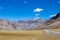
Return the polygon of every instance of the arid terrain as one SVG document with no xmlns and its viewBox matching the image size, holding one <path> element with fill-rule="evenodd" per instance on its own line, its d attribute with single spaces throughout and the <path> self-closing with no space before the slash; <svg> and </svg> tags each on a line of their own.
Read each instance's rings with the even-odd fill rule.
<svg viewBox="0 0 60 40">
<path fill-rule="evenodd" d="M 59 29 L 60 27 L 60 13 L 57 13 L 59 14 L 55 14 L 57 15 L 52 17 L 51 18 L 43 23 L 43 24 L 36 28 L 34 29 Z"/>
<path fill-rule="evenodd" d="M 43 30 L 27 30 L 29 31 L 23 30 L 17 30 L 13 31 L 15 30 L 9 30 L 11 31 L 7 30 L 0 30 L 0 40 L 60 40 L 60 29 L 52 29 L 48 30 L 47 29 Z"/>
<path fill-rule="evenodd" d="M 15 21 L 11 21 L 2 19 L 0 19 L 0 30 L 33 30 L 31 29 L 35 30 L 38 29 L 36 30 L 41 29 L 55 29 L 60 28 L 60 13 L 57 13 L 56 16 L 51 17 L 49 20 L 36 19 L 34 20 L 35 19 L 29 20 L 20 20 L 16 22 Z"/>
</svg>

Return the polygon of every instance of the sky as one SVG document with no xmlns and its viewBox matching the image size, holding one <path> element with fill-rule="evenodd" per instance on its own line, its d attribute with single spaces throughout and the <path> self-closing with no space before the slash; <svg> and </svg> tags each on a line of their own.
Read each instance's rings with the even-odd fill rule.
<svg viewBox="0 0 60 40">
<path fill-rule="evenodd" d="M 31 19 L 35 18 L 35 15 L 39 15 L 40 18 L 43 19 L 48 19 L 53 16 L 59 12 L 60 12 L 60 0 L 0 0 L 0 19 L 14 20 L 18 20 Z M 39 14 L 37 14 L 37 13 L 38 13 Z"/>
</svg>

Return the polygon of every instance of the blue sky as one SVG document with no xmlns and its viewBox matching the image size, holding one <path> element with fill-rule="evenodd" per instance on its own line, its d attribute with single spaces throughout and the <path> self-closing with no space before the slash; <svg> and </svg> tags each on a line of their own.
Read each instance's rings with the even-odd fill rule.
<svg viewBox="0 0 60 40">
<path fill-rule="evenodd" d="M 43 9 L 43 11 L 39 12 L 40 16 L 39 17 L 43 19 L 49 19 L 50 17 L 51 16 L 59 12 L 60 12 L 60 0 L 0 0 L 0 19 L 14 20 L 28 19 L 31 19 L 35 17 L 35 12 L 33 11 L 37 8 Z"/>
</svg>

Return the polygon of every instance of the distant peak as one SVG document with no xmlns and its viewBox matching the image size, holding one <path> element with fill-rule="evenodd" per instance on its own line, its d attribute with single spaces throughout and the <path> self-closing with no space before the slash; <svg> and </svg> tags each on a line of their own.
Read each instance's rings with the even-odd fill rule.
<svg viewBox="0 0 60 40">
<path fill-rule="evenodd" d="M 56 19 L 60 17 L 60 12 L 58 13 L 54 16 L 50 19 Z"/>
</svg>

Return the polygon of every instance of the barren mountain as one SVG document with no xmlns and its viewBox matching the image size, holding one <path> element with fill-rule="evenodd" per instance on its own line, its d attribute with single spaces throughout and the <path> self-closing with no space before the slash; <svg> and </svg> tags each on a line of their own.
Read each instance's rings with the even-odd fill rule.
<svg viewBox="0 0 60 40">
<path fill-rule="evenodd" d="M 45 23 L 36 28 L 34 29 L 53 29 L 60 28 L 60 13 L 57 13 L 59 14 L 55 14 L 57 15 L 50 18 L 50 19 L 44 22 Z"/>
<path fill-rule="evenodd" d="M 56 14 L 56 16 L 54 16 L 49 20 L 47 21 L 46 26 L 50 28 L 60 28 L 60 13 Z"/>
<path fill-rule="evenodd" d="M 18 22 L 5 20 L 1 19 L 0 20 L 0 30 L 26 30 L 30 29 L 35 28 L 39 25 L 40 25 L 44 22 L 40 19 L 33 20 L 35 19 L 29 20 L 19 20 Z"/>
<path fill-rule="evenodd" d="M 6 30 L 4 29 L 10 30 L 14 29 L 13 30 L 15 29 L 14 23 L 7 20 L 0 19 L 0 30 L 4 30 L 2 29 Z"/>
<path fill-rule="evenodd" d="M 59 14 L 55 14 L 57 15 L 52 17 L 48 20 L 46 21 L 40 20 L 42 19 L 38 19 L 26 20 L 19 20 L 18 22 L 5 20 L 1 19 L 0 20 L 0 30 L 25 30 L 38 29 L 53 29 L 60 28 L 60 13 L 57 13 Z"/>
</svg>

